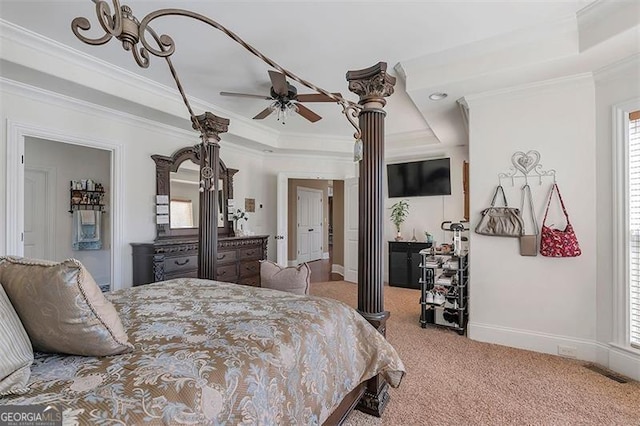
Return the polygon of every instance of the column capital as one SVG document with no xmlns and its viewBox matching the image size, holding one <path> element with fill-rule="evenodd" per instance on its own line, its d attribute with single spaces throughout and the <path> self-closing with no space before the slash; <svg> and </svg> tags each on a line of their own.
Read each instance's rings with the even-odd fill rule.
<svg viewBox="0 0 640 426">
<path fill-rule="evenodd" d="M 383 107 L 387 102 L 383 99 L 394 93 L 394 86 L 396 82 L 396 78 L 387 73 L 387 62 L 380 62 L 366 69 L 347 71 L 346 78 L 349 83 L 349 90 L 360 97 L 359 103 L 367 108 L 367 104 L 372 102 L 380 104 L 379 107 Z"/>
<path fill-rule="evenodd" d="M 210 112 L 204 112 L 206 113 L 193 117 L 192 118 L 192 127 L 196 130 L 200 130 L 203 136 L 209 141 L 213 140 L 220 141 L 219 133 L 224 133 L 228 131 L 228 127 L 230 120 L 225 118 L 219 117 Z"/>
</svg>

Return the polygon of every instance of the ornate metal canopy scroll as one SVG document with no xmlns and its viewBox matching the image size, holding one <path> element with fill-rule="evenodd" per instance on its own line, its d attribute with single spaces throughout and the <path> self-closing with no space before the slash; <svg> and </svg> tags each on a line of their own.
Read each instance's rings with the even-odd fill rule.
<svg viewBox="0 0 640 426">
<path fill-rule="evenodd" d="M 105 32 L 104 36 L 94 39 L 86 37 L 81 32 L 91 30 L 91 25 L 88 19 L 83 17 L 77 17 L 72 21 L 71 26 L 73 33 L 82 41 L 91 45 L 101 45 L 106 43 L 114 37 L 122 42 L 124 50 L 131 51 L 136 63 L 141 67 L 146 69 L 149 65 L 149 53 L 157 57 L 165 58 L 184 103 L 188 110 L 195 128 L 203 132 L 186 96 L 170 57 L 175 51 L 176 46 L 172 38 L 166 34 L 158 36 L 149 25 L 151 21 L 164 16 L 182 16 L 191 18 L 207 24 L 221 31 L 261 60 L 285 75 L 305 86 L 334 100 L 341 106 L 346 118 L 356 131 L 354 135 L 355 140 L 360 140 L 361 134 L 359 126 L 356 120 L 362 107 L 355 103 L 319 87 L 297 76 L 263 54 L 227 28 L 215 21 L 203 15 L 187 10 L 170 8 L 157 10 L 148 14 L 140 21 L 134 16 L 131 8 L 125 5 L 121 6 L 119 0 L 112 0 L 113 6 L 113 14 L 107 0 L 91 0 L 95 3 L 98 22 Z M 147 39 L 147 34 L 151 35 L 156 48 Z M 203 136 L 203 143 L 207 143 Z"/>
</svg>

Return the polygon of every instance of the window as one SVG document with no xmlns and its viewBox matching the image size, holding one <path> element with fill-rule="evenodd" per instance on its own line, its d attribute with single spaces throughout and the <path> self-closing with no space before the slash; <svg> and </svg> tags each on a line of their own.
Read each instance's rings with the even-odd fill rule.
<svg viewBox="0 0 640 426">
<path fill-rule="evenodd" d="M 172 199 L 170 203 L 170 216 L 171 228 L 194 228 L 192 200 L 182 200 Z"/>
<path fill-rule="evenodd" d="M 629 314 L 630 322 L 629 326 L 630 334 L 629 336 L 631 345 L 640 349 L 640 111 L 636 111 L 629 114 L 629 143 L 628 154 L 629 210 L 628 221 L 629 237 L 629 263 L 630 267 L 629 274 Z"/>
</svg>

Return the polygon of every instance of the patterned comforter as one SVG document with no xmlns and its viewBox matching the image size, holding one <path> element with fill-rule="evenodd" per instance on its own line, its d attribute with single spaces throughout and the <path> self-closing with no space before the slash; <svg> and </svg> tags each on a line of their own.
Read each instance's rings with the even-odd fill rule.
<svg viewBox="0 0 640 426">
<path fill-rule="evenodd" d="M 226 424 L 275 425 L 321 424 L 348 393 L 363 381 L 381 373 L 393 387 L 399 385 L 404 369 L 402 362 L 387 341 L 354 310 L 341 302 L 319 297 L 295 295 L 272 290 L 197 279 L 177 279 L 109 293 L 108 297 L 114 304 L 135 348 L 131 353 L 104 358 L 37 354 L 30 382 L 31 391 L 25 395 L 0 398 L 0 404 L 54 404 L 63 410 L 65 420 L 82 424 Z"/>
</svg>

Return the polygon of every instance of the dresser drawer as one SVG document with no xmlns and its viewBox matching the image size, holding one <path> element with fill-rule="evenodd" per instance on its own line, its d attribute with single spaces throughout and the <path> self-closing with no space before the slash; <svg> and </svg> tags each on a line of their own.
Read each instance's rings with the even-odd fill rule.
<svg viewBox="0 0 640 426">
<path fill-rule="evenodd" d="M 262 259 L 262 256 L 263 252 L 261 247 L 255 247 L 253 248 L 245 248 L 240 250 L 240 259 L 241 261 L 246 260 L 258 260 Z"/>
<path fill-rule="evenodd" d="M 164 268 L 165 274 L 168 274 L 181 271 L 197 270 L 198 266 L 198 255 L 190 255 L 192 256 L 171 257 L 165 258 L 164 263 Z"/>
<path fill-rule="evenodd" d="M 177 272 L 169 274 L 165 274 L 164 278 L 165 282 L 167 280 L 178 278 L 198 278 L 198 273 L 197 269 L 193 270 L 184 272 Z"/>
<path fill-rule="evenodd" d="M 260 271 L 260 264 L 257 260 L 255 261 L 244 261 L 240 263 L 240 277 L 247 277 L 255 275 L 259 275 Z"/>
<path fill-rule="evenodd" d="M 260 287 L 260 275 L 256 275 L 251 277 L 241 278 L 238 282 L 239 284 L 257 287 Z"/>
<path fill-rule="evenodd" d="M 231 250 L 229 251 L 224 251 L 218 252 L 217 257 L 217 262 L 220 264 L 224 263 L 235 262 L 237 259 L 237 251 L 235 250 Z"/>
<path fill-rule="evenodd" d="M 219 281 L 232 282 L 237 279 L 237 266 L 234 262 L 233 264 L 223 265 L 218 265 L 216 268 L 216 279 Z"/>
</svg>

